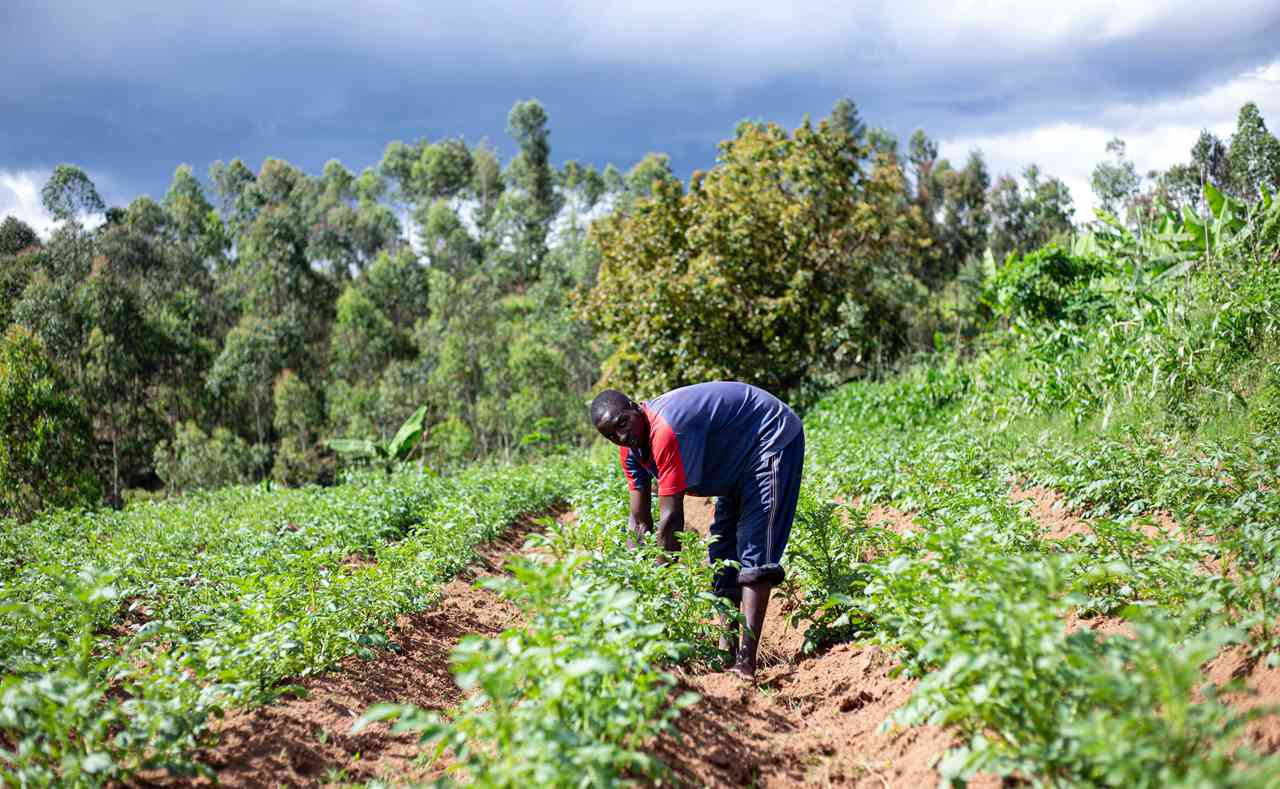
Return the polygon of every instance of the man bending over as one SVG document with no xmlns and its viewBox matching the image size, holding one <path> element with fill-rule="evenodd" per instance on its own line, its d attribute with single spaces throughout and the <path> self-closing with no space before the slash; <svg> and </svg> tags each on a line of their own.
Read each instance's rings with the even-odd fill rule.
<svg viewBox="0 0 1280 789">
<path fill-rule="evenodd" d="M 652 533 L 651 483 L 656 477 L 660 517 L 656 532 L 657 542 L 668 551 L 679 550 L 676 534 L 684 527 L 683 495 L 717 496 L 709 560 L 736 560 L 740 568 L 724 567 L 715 575 L 714 592 L 740 606 L 747 627 L 739 648 L 736 624 L 726 629 L 720 645 L 734 656 L 732 671 L 746 678 L 754 677 L 758 646 L 771 589 L 785 578 L 780 562 L 796 511 L 805 448 L 802 422 L 786 404 L 760 388 L 738 382 L 710 382 L 679 388 L 640 404 L 612 388 L 599 393 L 590 407 L 593 423 L 602 436 L 621 447 L 621 462 L 630 490 L 630 527 L 640 539 Z"/>
</svg>

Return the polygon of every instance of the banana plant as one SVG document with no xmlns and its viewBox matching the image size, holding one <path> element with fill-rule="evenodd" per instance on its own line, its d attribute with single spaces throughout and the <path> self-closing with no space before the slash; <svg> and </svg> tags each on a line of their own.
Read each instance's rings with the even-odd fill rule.
<svg viewBox="0 0 1280 789">
<path fill-rule="evenodd" d="M 401 426 L 393 438 L 385 442 L 368 439 L 336 438 L 328 441 L 327 446 L 335 452 L 353 459 L 381 460 L 389 465 L 405 461 L 416 447 L 423 435 L 427 410 L 425 404 L 412 414 Z M 430 471 L 424 460 L 423 470 Z"/>
</svg>

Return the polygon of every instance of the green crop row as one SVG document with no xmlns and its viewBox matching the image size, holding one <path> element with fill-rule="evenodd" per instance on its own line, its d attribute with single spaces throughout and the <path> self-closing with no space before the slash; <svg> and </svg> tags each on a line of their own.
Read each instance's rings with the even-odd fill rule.
<svg viewBox="0 0 1280 789">
<path fill-rule="evenodd" d="M 471 560 L 475 545 L 496 535 L 518 516 L 560 502 L 585 479 L 591 466 L 583 456 L 538 465 L 477 467 L 453 477 L 435 478 L 408 471 L 360 476 L 336 487 L 284 490 L 250 487 L 195 494 L 173 502 L 145 504 L 120 512 L 62 513 L 0 530 L 0 667 L 0 746 L 6 783 L 29 786 L 100 784 L 155 767 L 186 774 L 202 768 L 190 756 L 207 737 L 211 720 L 230 707 L 265 703 L 290 687 L 281 681 L 322 671 L 348 655 L 372 656 L 374 647 L 386 646 L 396 614 L 432 605 L 439 585 Z"/>
<path fill-rule="evenodd" d="M 442 783 L 468 782 L 483 786 L 605 786 L 625 779 L 661 777 L 664 767 L 644 750 L 697 695 L 676 692 L 675 681 L 666 669 L 674 662 L 713 660 L 715 599 L 709 594 L 711 573 L 705 562 L 705 543 L 689 533 L 679 556 L 660 564 L 657 546 L 627 547 L 624 536 L 626 513 L 621 477 L 611 465 L 569 500 L 577 517 L 571 524 L 552 524 L 544 534 L 532 537 L 529 556 L 511 564 L 511 576 L 487 582 L 488 587 L 518 603 L 526 618 L 523 623 L 493 638 L 468 638 L 453 652 L 453 669 L 461 687 L 475 692 L 447 717 L 400 705 L 380 705 L 369 710 L 364 720 L 396 720 L 396 730 L 418 732 L 432 754 L 451 753 L 451 770 Z"/>
<path fill-rule="evenodd" d="M 831 395 L 808 414 L 810 478 L 822 497 L 861 502 L 841 519 L 834 506 L 809 505 L 798 520 L 789 550 L 798 616 L 810 622 L 810 647 L 835 639 L 864 639 L 897 647 L 904 670 L 922 678 L 914 699 L 887 724 L 950 724 L 966 741 L 940 764 L 948 782 L 985 770 L 1054 786 L 1270 786 L 1280 759 L 1253 754 L 1243 744 L 1244 725 L 1268 709 L 1242 713 L 1221 701 L 1225 689 L 1207 685 L 1203 665 L 1229 644 L 1247 644 L 1254 660 L 1280 660 L 1280 493 L 1275 490 L 1280 441 L 1271 419 L 1274 369 L 1280 354 L 1280 272 L 1271 258 L 1238 252 L 1184 278 L 1142 290 L 1103 281 L 1083 304 L 1106 320 L 1021 321 L 984 339 L 963 362 L 954 355 L 932 358 L 891 382 L 854 384 Z M 1060 490 L 1089 528 L 1064 539 L 1046 539 L 1025 505 L 1010 501 L 1013 482 Z M 900 534 L 868 522 L 868 507 L 877 502 L 911 512 L 917 526 Z M 1130 635 L 1110 636 L 1066 626 L 1070 617 L 1108 616 L 1125 621 Z"/>
</svg>

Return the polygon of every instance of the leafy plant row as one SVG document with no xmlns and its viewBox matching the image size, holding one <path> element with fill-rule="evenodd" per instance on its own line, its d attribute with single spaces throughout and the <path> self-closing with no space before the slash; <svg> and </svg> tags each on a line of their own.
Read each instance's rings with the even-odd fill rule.
<svg viewBox="0 0 1280 789">
<path fill-rule="evenodd" d="M 486 582 L 491 589 L 519 603 L 527 621 L 493 638 L 468 638 L 453 652 L 453 669 L 460 685 L 474 693 L 447 717 L 402 705 L 378 705 L 368 711 L 363 720 L 395 720 L 396 730 L 418 732 L 432 757 L 448 754 L 450 769 L 442 783 L 466 782 L 484 786 L 601 786 L 639 777 L 660 778 L 665 770 L 645 749 L 698 696 L 679 692 L 668 668 L 675 662 L 716 659 L 708 648 L 716 640 L 710 624 L 715 612 L 703 542 L 690 533 L 679 555 L 660 564 L 657 546 L 628 547 L 624 539 L 625 508 L 617 472 L 610 466 L 600 469 L 597 479 L 570 498 L 576 517 L 573 523 L 554 525 L 530 541 L 530 554 L 511 564 L 511 576 Z"/>
<path fill-rule="evenodd" d="M 340 487 L 287 490 L 245 487 L 192 495 L 173 503 L 143 504 L 122 512 L 62 513 L 0 531 L 0 666 L 0 753 L 10 782 L 22 785 L 95 785 L 157 767 L 181 773 L 202 770 L 190 755 L 208 736 L 212 720 L 231 707 L 265 703 L 289 687 L 281 681 L 321 671 L 348 655 L 372 656 L 374 648 L 386 645 L 396 614 L 432 605 L 439 585 L 471 560 L 475 544 L 495 536 L 519 514 L 547 507 L 580 485 L 590 467 L 585 458 L 572 457 L 553 464 L 476 467 L 454 477 L 438 478 L 407 471 L 356 477 Z"/>
<path fill-rule="evenodd" d="M 897 647 L 905 671 L 922 678 L 913 700 L 886 725 L 929 723 L 952 725 L 965 741 L 940 764 L 947 782 L 983 769 L 1052 786 L 1269 786 L 1280 764 L 1241 745 L 1245 725 L 1267 709 L 1243 713 L 1221 700 L 1228 689 L 1207 684 L 1203 665 L 1229 644 L 1246 644 L 1254 660 L 1278 660 L 1280 608 L 1280 497 L 1274 485 L 1280 441 L 1274 429 L 1274 376 L 1280 356 L 1280 278 L 1275 231 L 1280 209 L 1269 200 L 1249 209 L 1219 199 L 1209 228 L 1211 257 L 1175 254 L 1185 238 L 1095 238 L 1097 259 L 1081 262 L 1062 250 L 1046 249 L 1002 270 L 992 283 L 996 315 L 1006 324 L 960 354 L 938 354 L 892 382 L 854 384 L 828 397 L 808 415 L 810 478 L 822 496 L 859 501 L 843 525 L 835 507 L 812 504 L 803 511 L 789 547 L 796 615 L 810 621 L 811 647 L 836 639 L 868 639 Z M 1059 489 L 1089 523 L 1083 534 L 1051 540 L 1008 493 L 1017 480 Z M 868 506 L 877 501 L 911 512 L 917 527 L 899 533 L 867 523 Z M 1070 616 L 1121 618 L 1130 634 L 1105 637 L 1087 628 L 1067 628 Z"/>
</svg>

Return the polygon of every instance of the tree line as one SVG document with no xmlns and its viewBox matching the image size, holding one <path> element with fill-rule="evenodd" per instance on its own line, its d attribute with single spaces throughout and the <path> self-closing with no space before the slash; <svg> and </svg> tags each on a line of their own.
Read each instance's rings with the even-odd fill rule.
<svg viewBox="0 0 1280 789">
<path fill-rule="evenodd" d="M 256 172 L 239 160 L 212 165 L 206 183 L 180 165 L 165 195 L 107 208 L 87 174 L 73 164 L 56 167 L 41 196 L 58 225 L 46 240 L 12 216 L 0 222 L 0 377 L 0 511 L 23 518 L 49 504 L 69 505 L 269 479 L 286 486 L 331 481 L 342 465 L 326 442 L 339 437 L 387 440 L 420 405 L 428 408 L 418 456 L 434 468 L 481 458 L 553 452 L 590 440 L 581 411 L 595 386 L 607 381 L 643 397 L 691 381 L 725 376 L 760 384 L 801 404 L 832 383 L 879 372 L 910 353 L 972 330 L 982 315 L 974 293 L 987 268 L 1072 233 L 1075 214 L 1066 184 L 1035 167 L 993 179 L 979 150 L 956 164 L 938 156 L 938 143 L 919 130 L 904 145 L 884 129 L 868 128 L 853 101 L 844 99 L 825 118 L 792 128 L 743 121 L 720 146 L 716 164 L 682 181 L 663 154 L 650 154 L 626 171 L 552 160 L 548 114 L 535 99 L 515 104 L 506 123 L 519 152 L 504 163 L 494 147 L 457 138 L 389 143 L 379 164 L 355 174 L 333 160 L 314 176 L 280 159 L 267 159 Z M 1280 183 L 1278 145 L 1251 104 L 1231 141 L 1202 136 L 1187 163 L 1140 179 L 1119 143 L 1095 172 L 1093 185 L 1103 205 L 1138 222 L 1157 205 L 1195 207 L 1197 177 L 1246 198 Z"/>
</svg>

